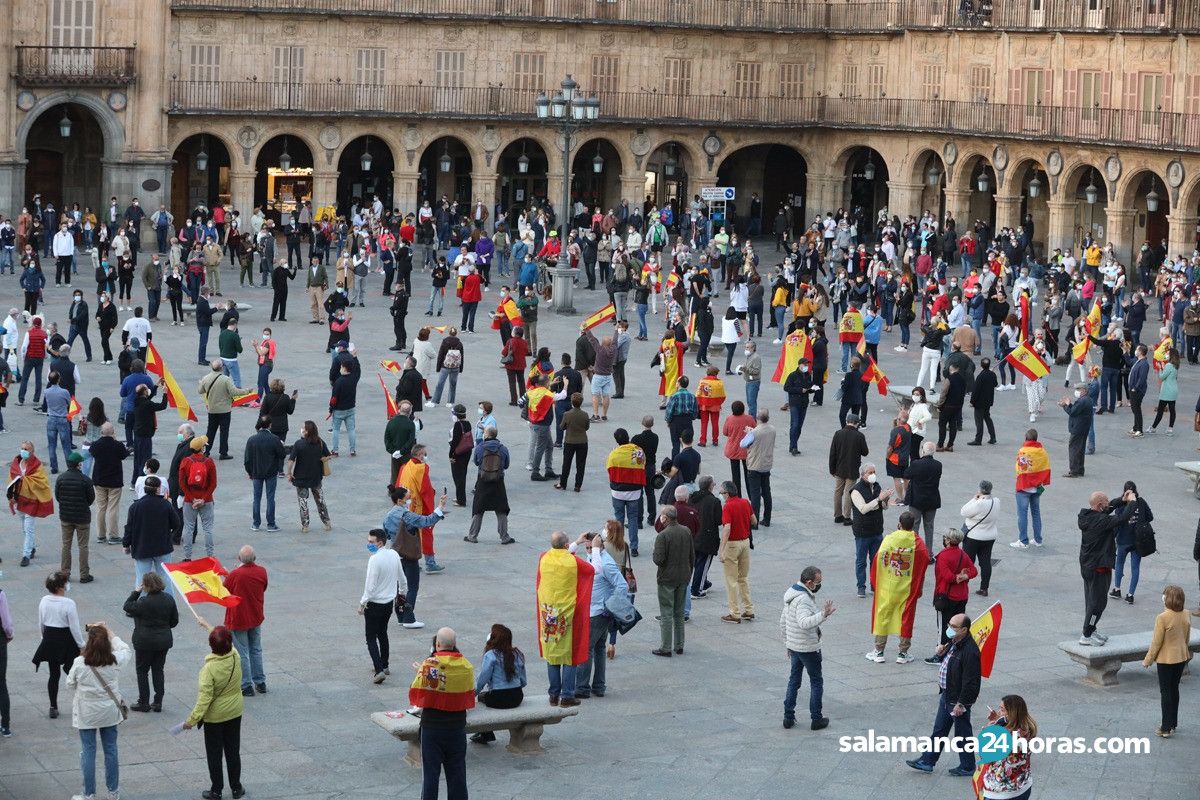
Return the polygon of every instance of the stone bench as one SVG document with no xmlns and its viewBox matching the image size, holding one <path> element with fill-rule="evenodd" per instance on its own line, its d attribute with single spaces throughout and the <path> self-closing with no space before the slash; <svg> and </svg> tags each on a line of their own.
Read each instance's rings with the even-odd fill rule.
<svg viewBox="0 0 1200 800">
<path fill-rule="evenodd" d="M 1113 635 L 1104 646 L 1092 646 L 1080 645 L 1076 639 L 1058 643 L 1058 648 L 1068 654 L 1072 660 L 1086 667 L 1087 673 L 1084 681 L 1099 686 L 1113 686 L 1119 683 L 1115 676 L 1125 662 L 1141 661 L 1145 656 L 1149 648 L 1153 632 L 1144 632 L 1135 634 Z M 1193 629 L 1189 643 L 1190 650 L 1194 653 L 1200 652 L 1200 630 Z"/>
<path fill-rule="evenodd" d="M 564 708 L 550 705 L 548 695 L 526 696 L 521 705 L 512 709 L 495 709 L 480 705 L 467 712 L 466 729 L 468 733 L 509 731 L 509 742 L 506 749 L 512 753 L 525 755 L 542 753 L 540 739 L 545 725 L 557 724 L 566 718 L 578 714 L 579 707 Z M 405 760 L 411 766 L 418 767 L 422 764 L 419 728 L 420 718 L 405 711 L 373 712 L 370 720 L 409 745 Z"/>
<path fill-rule="evenodd" d="M 1192 482 L 1192 491 L 1195 496 L 1200 497 L 1200 461 L 1187 461 L 1185 462 L 1176 462 L 1175 467 L 1183 472 Z"/>
</svg>

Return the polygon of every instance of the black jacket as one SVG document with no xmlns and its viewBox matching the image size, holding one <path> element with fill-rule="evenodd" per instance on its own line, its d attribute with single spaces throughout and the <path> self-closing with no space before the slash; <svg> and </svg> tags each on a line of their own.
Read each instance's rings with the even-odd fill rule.
<svg viewBox="0 0 1200 800">
<path fill-rule="evenodd" d="M 246 471 L 252 479 L 263 480 L 277 476 L 282 469 L 285 457 L 284 447 L 279 437 L 267 429 L 257 431 L 247 440 L 244 450 L 244 466 Z"/>
<path fill-rule="evenodd" d="M 88 327 L 90 320 L 89 307 L 87 301 L 81 300 L 77 302 L 72 301 L 68 314 L 70 324 L 74 326 L 80 331 L 85 331 Z"/>
<path fill-rule="evenodd" d="M 170 497 L 177 497 L 181 495 L 181 489 L 178 476 L 180 465 L 183 459 L 192 453 L 190 446 L 191 438 L 187 438 L 178 444 L 173 456 L 168 474 L 168 486 Z"/>
<path fill-rule="evenodd" d="M 134 619 L 134 628 L 132 636 L 132 645 L 135 650 L 148 651 L 162 651 L 169 650 L 173 644 L 171 629 L 177 626 L 179 622 L 178 610 L 174 599 L 169 589 L 141 596 L 139 591 L 134 590 L 126 600 L 123 607 L 126 615 Z"/>
<path fill-rule="evenodd" d="M 179 512 L 169 500 L 156 494 L 147 494 L 133 503 L 128 510 L 122 545 L 130 550 L 130 556 L 136 560 L 159 558 L 170 555 L 173 550 L 172 540 L 173 532 L 179 523 Z"/>
<path fill-rule="evenodd" d="M 92 443 L 89 451 L 94 461 L 92 471 L 92 481 L 95 486 L 106 488 L 119 488 L 124 487 L 122 461 L 130 455 L 130 451 L 126 448 L 125 444 L 114 437 L 106 436 L 101 436 Z"/>
<path fill-rule="evenodd" d="M 803 372 L 799 369 L 795 369 L 787 377 L 783 387 L 788 397 L 789 402 L 805 408 L 809 403 L 809 396 L 814 390 L 811 372 Z"/>
<path fill-rule="evenodd" d="M 164 391 L 162 398 L 157 402 L 153 400 L 151 396 L 135 396 L 133 414 L 134 414 L 133 433 L 135 437 L 152 437 L 156 429 L 156 412 L 166 410 L 168 403 L 168 397 Z"/>
<path fill-rule="evenodd" d="M 930 455 L 913 459 L 906 470 L 904 478 L 910 481 L 907 494 L 908 505 L 919 510 L 928 511 L 940 508 L 940 481 L 943 465 Z"/>
<path fill-rule="evenodd" d="M 261 403 L 260 414 L 268 415 L 271 420 L 270 431 L 281 439 L 285 437 L 289 429 L 289 416 L 295 411 L 295 398 L 287 394 L 272 392 L 268 392 Z"/>
<path fill-rule="evenodd" d="M 722 522 L 722 508 L 720 500 L 710 492 L 695 491 L 689 498 L 688 502 L 695 510 L 699 523 L 699 528 L 695 540 L 695 548 L 697 553 L 708 555 L 716 555 L 720 544 L 720 529 Z"/>
<path fill-rule="evenodd" d="M 91 522 L 91 506 L 95 500 L 95 493 L 92 481 L 79 470 L 78 466 L 68 465 L 66 471 L 58 476 L 55 484 L 54 495 L 59 505 L 58 515 L 61 522 L 85 525 Z"/>
<path fill-rule="evenodd" d="M 845 406 L 859 406 L 865 403 L 865 384 L 862 378 L 862 373 L 860 369 L 852 369 L 843 376 L 841 387 L 842 393 L 841 403 Z"/>
<path fill-rule="evenodd" d="M 1068 431 L 1071 436 L 1081 436 L 1087 434 L 1091 426 L 1094 411 L 1092 401 L 1086 393 L 1081 397 L 1075 400 L 1068 406 L 1063 407 L 1068 416 Z"/>
<path fill-rule="evenodd" d="M 831 440 L 829 455 L 829 472 L 832 476 L 847 479 L 858 479 L 861 465 L 861 459 L 870 453 L 865 437 L 857 427 L 848 425 L 835 433 Z"/>
<path fill-rule="evenodd" d="M 98 306 L 95 318 L 101 331 L 110 331 L 116 328 L 118 320 L 117 313 L 117 308 L 114 304 L 110 303 L 106 306 L 102 305 Z"/>
<path fill-rule="evenodd" d="M 353 410 L 356 405 L 356 393 L 358 381 L 358 376 L 354 374 L 342 374 L 334 381 L 329 406 L 329 411 L 344 411 Z"/>
<path fill-rule="evenodd" d="M 645 459 L 646 472 L 648 478 L 657 472 L 657 463 L 656 458 L 659 441 L 659 437 L 651 430 L 643 430 L 629 439 L 631 443 L 642 449 Z"/>
<path fill-rule="evenodd" d="M 981 370 L 976 377 L 971 395 L 971 406 L 982 411 L 990 409 L 994 403 L 994 396 L 997 385 L 996 373 L 990 369 Z"/>
<path fill-rule="evenodd" d="M 939 398 L 942 410 L 953 409 L 961 409 L 965 401 L 966 389 L 966 382 L 962 374 L 957 372 L 952 373 L 946 372 L 947 389 Z"/>
<path fill-rule="evenodd" d="M 423 399 L 422 386 L 423 376 L 415 367 L 403 371 L 398 382 L 396 393 L 397 404 L 405 400 L 409 401 L 412 405 L 414 413 L 423 407 Z"/>
<path fill-rule="evenodd" d="M 197 295 L 194 314 L 197 328 L 211 328 L 214 311 L 207 299 L 201 295 Z"/>
<path fill-rule="evenodd" d="M 1128 503 L 1116 513 L 1111 513 L 1117 508 L 1111 503 L 1105 511 L 1096 511 L 1090 508 L 1080 509 L 1077 520 L 1081 533 L 1080 553 L 1079 557 L 1081 573 L 1084 577 L 1089 577 L 1099 569 L 1112 569 L 1115 564 L 1115 534 L 1116 528 L 1127 521 L 1137 507 L 1136 503 Z"/>
<path fill-rule="evenodd" d="M 981 680 L 980 665 L 980 652 L 973 636 L 967 635 L 948 652 L 949 663 L 947 667 L 946 682 L 943 698 L 946 704 L 951 707 L 958 703 L 970 708 L 978 698 Z"/>
</svg>

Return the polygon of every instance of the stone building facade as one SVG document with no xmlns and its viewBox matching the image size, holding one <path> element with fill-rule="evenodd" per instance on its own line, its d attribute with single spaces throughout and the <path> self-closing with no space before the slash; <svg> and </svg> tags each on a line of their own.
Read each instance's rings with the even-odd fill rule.
<svg viewBox="0 0 1200 800">
<path fill-rule="evenodd" d="M 1181 0 L 993 0 L 990 16 L 953 0 L 695 0 L 244 0 L 177 0 L 136 4 L 118 0 L 30 0 L 24 26 L 0 30 L 8 110 L 0 119 L 0 209 L 14 211 L 37 190 L 57 202 L 105 206 L 110 195 L 184 212 L 198 202 L 286 206 L 304 197 L 323 207 L 374 194 L 402 210 L 442 194 L 509 206 L 546 194 L 557 204 L 564 166 L 558 132 L 533 114 L 538 93 L 554 94 L 566 74 L 601 101 L 600 115 L 573 136 L 572 194 L 594 204 L 687 198 L 704 186 L 733 186 L 743 216 L 754 191 L 764 200 L 764 229 L 782 204 L 798 223 L 841 205 L 905 215 L 927 209 L 1009 226 L 1031 213 L 1039 243 L 1069 248 L 1089 229 L 1128 257 L 1144 239 L 1167 239 L 1172 253 L 1193 250 L 1200 207 L 1200 10 Z"/>
</svg>

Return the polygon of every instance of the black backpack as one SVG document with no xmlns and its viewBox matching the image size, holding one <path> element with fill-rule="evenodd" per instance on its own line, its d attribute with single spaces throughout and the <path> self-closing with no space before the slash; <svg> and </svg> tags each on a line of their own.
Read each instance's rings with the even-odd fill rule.
<svg viewBox="0 0 1200 800">
<path fill-rule="evenodd" d="M 1135 525 L 1135 550 L 1142 559 L 1153 554 L 1157 551 L 1155 532 L 1152 526 L 1149 522 L 1142 522 Z"/>
<path fill-rule="evenodd" d="M 503 466 L 503 459 L 498 449 L 486 449 L 481 459 L 480 465 L 479 478 L 480 482 L 500 482 L 503 478 L 504 473 Z"/>
</svg>

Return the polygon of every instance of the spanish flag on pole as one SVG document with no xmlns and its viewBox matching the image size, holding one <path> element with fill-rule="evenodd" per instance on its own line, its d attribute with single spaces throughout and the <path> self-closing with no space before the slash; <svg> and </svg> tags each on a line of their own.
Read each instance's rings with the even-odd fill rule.
<svg viewBox="0 0 1200 800">
<path fill-rule="evenodd" d="M 811 365 L 813 358 L 811 341 L 804 331 L 796 330 L 785 337 L 772 381 L 781 384 L 785 382 L 787 377 L 798 367 L 801 358 L 808 358 Z"/>
<path fill-rule="evenodd" d="M 402 366 L 400 362 L 396 360 L 385 360 L 380 360 L 380 367 L 387 370 L 392 373 L 398 375 L 402 373 Z"/>
<path fill-rule="evenodd" d="M 646 482 L 646 457 L 641 448 L 633 444 L 625 444 L 617 447 L 609 453 L 606 463 L 606 467 L 610 483 L 630 484 L 640 486 L 644 486 Z"/>
<path fill-rule="evenodd" d="M 874 635 L 897 635 L 911 638 L 917 603 L 922 593 L 929 553 L 923 540 L 912 531 L 898 530 L 885 537 L 871 565 L 871 584 L 875 591 L 872 609 L 872 631 Z"/>
<path fill-rule="evenodd" d="M 241 598 L 230 594 L 220 578 L 228 574 L 218 560 L 212 557 L 207 557 L 188 562 L 168 563 L 162 565 L 179 593 L 189 605 L 204 602 L 217 604 L 227 608 L 233 608 L 240 604 Z"/>
<path fill-rule="evenodd" d="M 177 410 L 181 419 L 193 422 L 199 421 L 192 409 L 189 402 L 153 342 L 148 342 L 146 350 L 146 371 L 162 378 L 164 383 L 169 405 Z"/>
<path fill-rule="evenodd" d="M 398 407 L 394 398 L 384 382 L 382 375 L 378 375 L 379 380 L 385 396 L 386 418 L 389 420 L 395 416 L 398 412 Z"/>
<path fill-rule="evenodd" d="M 583 324 L 584 330 L 589 330 L 605 322 L 614 318 L 616 314 L 614 305 L 611 303 L 584 319 Z"/>
<path fill-rule="evenodd" d="M 436 651 L 422 662 L 409 688 L 409 703 L 420 708 L 451 712 L 464 711 L 475 707 L 475 681 L 473 667 L 466 658 L 456 651 Z"/>
<path fill-rule="evenodd" d="M 980 651 L 980 673 L 982 677 L 990 677 L 994 665 L 1003 613 L 1001 602 L 995 602 L 987 610 L 977 617 L 970 627 L 970 633 L 975 639 Z"/>
<path fill-rule="evenodd" d="M 1029 344 L 1029 340 L 1024 340 L 1004 358 L 1011 367 L 1032 381 L 1040 379 L 1050 373 L 1050 367 L 1044 360 Z"/>
<path fill-rule="evenodd" d="M 1088 334 L 1099 337 L 1102 319 L 1101 308 L 1101 298 L 1097 294 L 1092 308 L 1084 319 L 1084 326 Z"/>
<path fill-rule="evenodd" d="M 81 409 L 75 397 L 71 395 L 68 411 L 66 417 L 69 421 L 73 421 Z"/>
<path fill-rule="evenodd" d="M 538 385 L 528 390 L 525 399 L 527 406 L 529 423 L 536 423 L 545 419 L 547 415 L 552 413 L 554 402 L 554 395 L 548 390 Z"/>
<path fill-rule="evenodd" d="M 879 394 L 886 397 L 889 390 L 890 382 L 886 375 L 878 366 L 873 357 L 867 355 L 868 367 L 863 371 L 862 378 L 863 381 L 869 383 L 875 383 Z"/>
<path fill-rule="evenodd" d="M 1016 474 L 1016 490 L 1021 491 L 1050 485 L 1051 480 L 1051 469 L 1049 457 L 1041 443 L 1036 441 L 1026 441 L 1018 451 L 1015 468 Z"/>
<path fill-rule="evenodd" d="M 241 393 L 234 396 L 232 403 L 232 407 L 247 407 L 257 400 L 258 394 L 256 389 L 248 389 Z"/>
<path fill-rule="evenodd" d="M 564 548 L 552 548 L 542 555 L 539 561 L 536 584 L 538 641 L 540 654 L 549 665 L 574 666 L 587 662 L 589 656 L 590 608 L 594 571 L 591 564 L 580 559 Z"/>
</svg>

